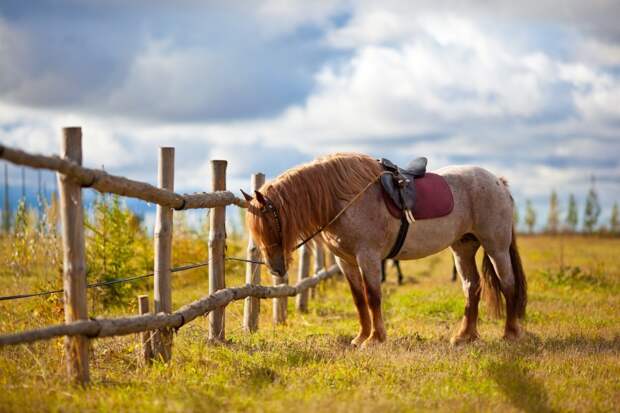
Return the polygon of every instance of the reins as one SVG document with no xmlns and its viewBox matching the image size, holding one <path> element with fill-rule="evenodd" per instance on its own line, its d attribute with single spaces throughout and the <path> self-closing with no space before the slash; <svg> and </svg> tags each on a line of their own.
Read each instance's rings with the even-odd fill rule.
<svg viewBox="0 0 620 413">
<path fill-rule="evenodd" d="M 351 206 L 356 202 L 359 197 L 367 191 L 373 184 L 379 180 L 382 175 L 392 173 L 388 171 L 383 171 L 373 179 L 358 193 L 327 223 L 318 228 L 316 231 L 296 245 L 292 250 L 293 252 L 311 240 L 317 235 L 322 232 L 325 228 L 332 224 Z"/>
</svg>

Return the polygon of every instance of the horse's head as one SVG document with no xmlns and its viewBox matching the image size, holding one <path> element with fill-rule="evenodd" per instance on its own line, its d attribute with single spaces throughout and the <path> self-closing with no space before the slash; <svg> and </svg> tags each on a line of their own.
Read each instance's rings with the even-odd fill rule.
<svg viewBox="0 0 620 413">
<path fill-rule="evenodd" d="M 286 273 L 286 268 L 287 258 L 284 250 L 282 218 L 277 208 L 269 198 L 258 191 L 255 191 L 255 196 L 253 197 L 242 191 L 245 198 L 248 202 L 248 207 L 246 217 L 246 222 L 251 234 L 252 238 L 257 244 L 268 267 L 273 274 L 283 277 Z"/>
</svg>

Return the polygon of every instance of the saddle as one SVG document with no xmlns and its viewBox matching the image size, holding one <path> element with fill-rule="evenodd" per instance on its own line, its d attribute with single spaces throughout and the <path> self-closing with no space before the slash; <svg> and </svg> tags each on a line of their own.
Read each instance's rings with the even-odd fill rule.
<svg viewBox="0 0 620 413">
<path fill-rule="evenodd" d="M 401 220 L 401 226 L 396 240 L 391 250 L 386 258 L 393 258 L 398 254 L 404 243 L 410 225 L 417 220 L 442 217 L 451 213 L 454 206 L 453 194 L 449 185 L 443 177 L 434 173 L 426 173 L 427 158 L 421 157 L 410 162 L 404 169 L 397 166 L 387 159 L 381 159 L 379 162 L 383 169 L 390 173 L 382 175 L 380 179 L 382 188 L 383 197 L 387 208 L 391 215 Z"/>
<path fill-rule="evenodd" d="M 411 223 L 415 221 L 413 213 L 416 201 L 416 189 L 414 183 L 415 178 L 420 178 L 426 175 L 427 158 L 421 157 L 415 159 L 408 164 L 404 170 L 387 159 L 383 158 L 379 161 L 384 170 L 391 173 L 382 175 L 380 179 L 384 192 L 404 215 L 408 222 Z"/>
</svg>

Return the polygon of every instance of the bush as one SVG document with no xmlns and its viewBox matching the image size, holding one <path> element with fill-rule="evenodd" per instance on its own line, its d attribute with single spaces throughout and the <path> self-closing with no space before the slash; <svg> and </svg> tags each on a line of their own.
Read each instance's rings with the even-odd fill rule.
<svg viewBox="0 0 620 413">
<path fill-rule="evenodd" d="M 549 284 L 559 286 L 581 287 L 586 286 L 601 286 L 605 285 L 605 281 L 602 276 L 596 276 L 588 272 L 584 272 L 579 266 L 563 266 L 558 270 L 545 269 L 541 271 L 542 276 Z"/>
<path fill-rule="evenodd" d="M 23 197 L 19 202 L 15 217 L 15 223 L 13 228 L 12 241 L 11 268 L 15 276 L 20 277 L 29 274 L 31 270 L 31 259 L 34 255 L 35 235 L 33 228 L 31 224 L 33 220 Z"/>
<path fill-rule="evenodd" d="M 151 261 L 150 249 L 145 247 L 145 242 L 148 238 L 138 218 L 126 206 L 121 204 L 119 195 L 98 195 L 93 205 L 93 210 L 90 218 L 85 217 L 87 256 L 87 277 L 88 283 L 106 281 L 138 275 L 145 270 L 145 262 Z M 95 302 L 104 306 L 124 304 L 131 296 L 133 291 L 141 282 L 128 282 L 110 285 L 92 290 Z"/>
</svg>

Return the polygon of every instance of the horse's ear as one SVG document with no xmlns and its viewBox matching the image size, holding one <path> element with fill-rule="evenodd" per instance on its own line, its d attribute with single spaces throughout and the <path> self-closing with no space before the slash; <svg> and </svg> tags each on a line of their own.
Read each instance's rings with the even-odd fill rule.
<svg viewBox="0 0 620 413">
<path fill-rule="evenodd" d="M 242 190 L 244 189 L 240 189 L 240 190 L 244 197 L 247 202 L 251 202 L 253 199 L 253 197 L 245 192 L 245 191 Z"/>
<path fill-rule="evenodd" d="M 257 190 L 255 190 L 255 194 L 256 198 L 261 205 L 266 205 L 267 203 L 266 199 L 265 198 L 262 193 L 261 193 Z"/>
</svg>

